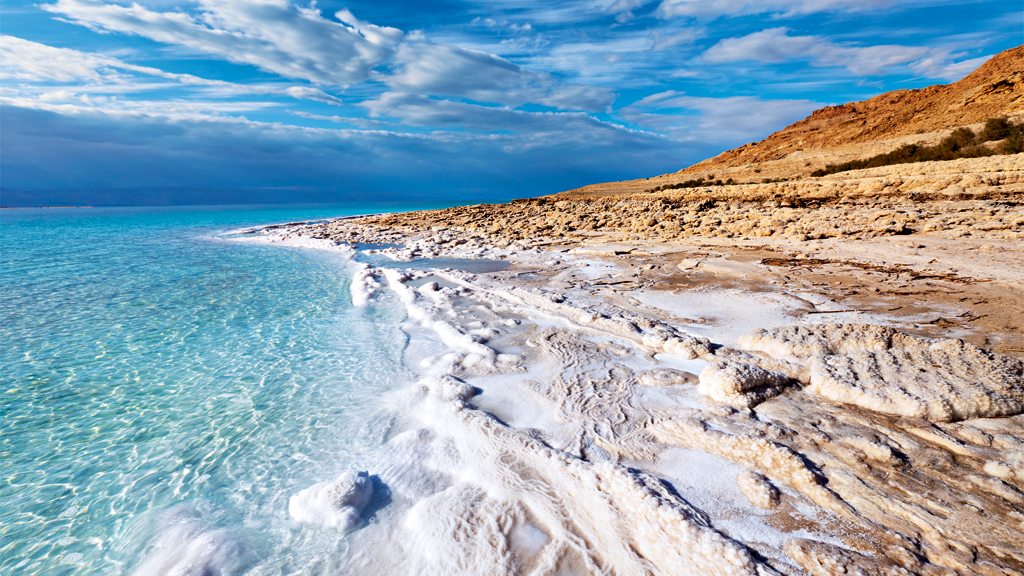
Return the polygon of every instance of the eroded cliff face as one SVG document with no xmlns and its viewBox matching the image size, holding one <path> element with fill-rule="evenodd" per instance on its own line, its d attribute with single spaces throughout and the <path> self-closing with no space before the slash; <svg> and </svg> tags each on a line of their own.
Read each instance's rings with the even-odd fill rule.
<svg viewBox="0 0 1024 576">
<path fill-rule="evenodd" d="M 647 179 L 591 185 L 574 191 L 577 195 L 596 194 L 616 190 L 641 190 L 659 185 L 687 180 L 697 175 L 712 175 L 723 180 L 731 178 L 739 182 L 758 182 L 764 179 L 791 178 L 805 176 L 824 166 L 872 156 L 893 150 L 904 144 L 933 144 L 957 127 L 965 126 L 977 130 L 988 118 L 1007 116 L 1018 121 L 1024 117 L 1024 45 L 998 54 L 962 80 L 946 85 L 937 85 L 919 89 L 888 92 L 864 101 L 826 107 L 760 141 L 727 151 L 675 173 Z"/>
</svg>

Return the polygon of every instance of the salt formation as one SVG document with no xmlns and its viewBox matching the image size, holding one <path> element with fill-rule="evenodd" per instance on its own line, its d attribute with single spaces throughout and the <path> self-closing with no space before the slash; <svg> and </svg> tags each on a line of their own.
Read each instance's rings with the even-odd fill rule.
<svg viewBox="0 0 1024 576">
<path fill-rule="evenodd" d="M 579 573 L 718 575 L 755 575 L 757 567 L 746 549 L 713 530 L 701 513 L 691 508 L 655 478 L 634 472 L 614 462 L 588 462 L 565 454 L 503 424 L 459 400 L 445 400 L 436 384 L 429 385 L 436 417 L 446 423 L 445 432 L 459 450 L 464 479 L 416 505 L 405 522 L 410 531 L 406 552 L 417 558 L 414 573 L 459 575 L 505 573 L 555 574 L 564 571 Z M 516 552 L 524 544 L 515 537 L 525 529 L 533 533 L 534 553 L 526 557 Z"/>
<path fill-rule="evenodd" d="M 650 387 L 658 387 L 685 384 L 691 384 L 698 379 L 695 375 L 688 372 L 670 369 L 657 369 L 643 372 L 639 375 L 638 380 L 640 384 Z"/>
<path fill-rule="evenodd" d="M 501 362 L 512 364 L 517 359 L 509 355 L 498 355 L 496 351 L 482 343 L 483 338 L 472 334 L 467 334 L 449 322 L 437 318 L 433 313 L 433 308 L 439 307 L 450 308 L 450 302 L 444 297 L 446 293 L 436 290 L 430 291 L 435 297 L 435 304 L 424 305 L 418 298 L 419 293 L 405 283 L 413 278 L 406 273 L 391 269 L 382 271 L 390 287 L 405 306 L 410 318 L 417 321 L 425 328 L 434 332 L 445 345 L 461 354 L 461 358 L 455 360 L 454 364 L 465 368 L 494 371 Z"/>
<path fill-rule="evenodd" d="M 1024 365 L 1019 361 L 989 352 L 957 340 L 946 340 L 934 343 L 927 349 L 868 352 L 817 357 L 812 360 L 809 390 L 833 401 L 853 405 L 883 413 L 942 422 L 982 417 L 1012 416 L 1024 412 Z"/>
<path fill-rule="evenodd" d="M 849 508 L 825 486 L 817 473 L 809 468 L 800 455 L 785 445 L 766 438 L 729 433 L 714 429 L 703 420 L 691 418 L 679 418 L 659 421 L 650 425 L 649 430 L 658 440 L 667 444 L 701 450 L 716 455 L 760 473 L 771 479 L 795 488 L 821 507 L 835 511 L 845 512 Z"/>
<path fill-rule="evenodd" d="M 611 317 L 578 306 L 560 297 L 554 299 L 540 291 L 510 286 L 492 286 L 484 288 L 462 273 L 440 273 L 446 279 L 472 289 L 480 295 L 536 310 L 577 323 L 582 327 L 627 339 L 660 352 L 672 354 L 686 360 L 711 357 L 712 346 L 709 340 L 684 334 L 668 324 L 638 315 L 632 318 L 622 315 Z"/>
<path fill-rule="evenodd" d="M 786 375 L 770 371 L 753 364 L 724 360 L 709 364 L 701 373 L 698 391 L 713 400 L 739 408 L 750 408 L 780 393 L 790 380 Z"/>
<path fill-rule="evenodd" d="M 875 352 L 893 349 L 917 349 L 926 348 L 929 344 L 928 340 L 900 333 L 890 327 L 862 324 L 849 324 L 843 325 L 824 324 L 820 325 L 782 327 L 774 329 L 760 329 L 738 339 L 737 344 L 741 349 L 764 352 L 774 357 L 804 357 L 862 352 Z"/>
<path fill-rule="evenodd" d="M 353 305 L 357 307 L 366 306 L 373 297 L 376 290 L 380 285 L 376 280 L 369 265 L 362 263 L 356 263 L 350 286 Z"/>
<path fill-rule="evenodd" d="M 912 576 L 911 572 L 899 566 L 894 566 L 890 563 L 876 561 L 859 553 L 823 543 L 800 539 L 795 539 L 787 542 L 785 549 L 786 554 L 794 560 L 812 576 L 833 576 L 845 574 L 852 576 Z"/>
<path fill-rule="evenodd" d="M 692 573 L 722 574 L 761 572 L 741 543 L 731 541 L 712 529 L 717 524 L 655 478 L 617 464 L 622 461 L 642 469 L 664 454 L 669 466 L 677 464 L 666 445 L 702 451 L 749 469 L 736 478 L 739 489 L 753 505 L 775 506 L 771 518 L 803 535 L 829 533 L 831 543 L 792 540 L 785 550 L 791 560 L 775 556 L 778 546 L 752 540 L 747 544 L 785 573 L 834 574 L 1002 575 L 1024 570 L 1024 495 L 1021 490 L 1024 417 L 974 419 L 953 423 L 904 418 L 826 401 L 815 393 L 783 394 L 748 411 L 719 406 L 688 410 L 692 389 L 649 390 L 640 386 L 683 384 L 689 377 L 660 372 L 658 353 L 752 365 L 808 384 L 812 366 L 900 359 L 899 371 L 877 381 L 884 395 L 903 395 L 926 406 L 969 404 L 976 414 L 1011 405 L 1019 390 L 1019 365 L 992 354 L 986 361 L 958 342 L 925 340 L 873 325 L 811 326 L 760 331 L 740 341 L 744 350 L 731 350 L 682 333 L 677 311 L 640 313 L 621 292 L 610 298 L 569 287 L 578 277 L 563 282 L 536 250 L 516 253 L 531 270 L 511 286 L 500 279 L 457 272 L 433 273 L 461 287 L 454 290 L 428 282 L 416 290 L 405 283 L 429 275 L 396 273 L 392 286 L 416 323 L 445 337 L 453 362 L 431 362 L 411 413 L 426 426 L 399 434 L 389 444 L 408 461 L 432 463 L 413 467 L 392 464 L 380 470 L 381 478 L 411 507 L 392 546 L 408 574 Z M 469 383 L 440 374 L 444 370 L 465 378 L 511 371 L 497 351 L 506 344 L 535 366 L 519 390 L 552 411 L 542 430 L 510 427 L 467 404 L 475 392 Z M 434 229 L 415 246 L 419 254 L 473 257 L 485 241 L 478 233 Z M 348 235 L 349 241 L 406 242 L 393 229 L 340 225 L 330 233 Z M 979 373 L 998 365 L 1007 378 L 1002 388 L 970 372 L 932 366 L 944 349 L 951 365 L 977 366 Z M 928 378 L 912 393 L 896 374 Z M 537 319 L 505 332 L 509 315 Z M 455 296 L 473 296 L 474 305 L 456 305 Z M 742 397 L 748 381 L 738 380 L 731 389 Z M 484 380 L 483 405 L 495 381 Z M 980 389 L 964 393 L 963 380 Z"/>
<path fill-rule="evenodd" d="M 780 500 L 780 494 L 777 488 L 774 487 L 767 478 L 760 474 L 749 471 L 744 471 L 737 475 L 736 480 L 737 485 L 743 495 L 754 505 L 762 509 L 771 510 L 777 508 Z"/>
<path fill-rule="evenodd" d="M 318 483 L 292 496 L 289 501 L 289 515 L 298 522 L 310 524 L 323 528 L 329 528 L 347 532 L 357 527 L 363 510 L 369 502 L 373 494 L 373 485 L 366 472 L 354 472 L 350 471 L 341 475 L 333 481 Z"/>
<path fill-rule="evenodd" d="M 994 476 L 1007 481 L 1019 487 L 1024 488 L 1024 452 L 1017 452 L 1008 454 L 1001 460 L 992 460 L 985 463 L 984 471 Z M 1024 528 L 1024 518 L 1022 518 L 1022 528 Z"/>
</svg>

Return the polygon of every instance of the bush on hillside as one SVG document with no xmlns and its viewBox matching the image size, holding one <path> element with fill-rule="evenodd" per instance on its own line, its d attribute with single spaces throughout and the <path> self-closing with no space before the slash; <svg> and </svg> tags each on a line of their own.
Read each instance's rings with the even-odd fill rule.
<svg viewBox="0 0 1024 576">
<path fill-rule="evenodd" d="M 1024 124 L 1012 124 L 1004 118 L 991 118 L 978 136 L 969 128 L 957 128 L 935 145 L 931 146 L 922 146 L 914 144 L 904 145 L 894 151 L 859 160 L 855 160 L 826 167 L 812 172 L 811 176 L 817 177 L 846 171 L 898 164 L 931 161 L 939 161 L 988 156 L 1001 153 L 1012 154 L 1024 151 Z M 1006 140 L 996 150 L 982 144 L 994 140 Z"/>
</svg>

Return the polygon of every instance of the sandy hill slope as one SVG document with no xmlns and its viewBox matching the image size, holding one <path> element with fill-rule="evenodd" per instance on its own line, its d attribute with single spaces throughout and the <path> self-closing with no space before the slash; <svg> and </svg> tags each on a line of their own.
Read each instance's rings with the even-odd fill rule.
<svg viewBox="0 0 1024 576">
<path fill-rule="evenodd" d="M 988 118 L 1006 115 L 1017 121 L 1024 119 L 1024 45 L 996 55 L 962 80 L 951 84 L 930 86 L 922 89 L 891 91 L 865 101 L 826 107 L 756 143 L 751 143 L 725 152 L 675 173 L 639 180 L 598 184 L 565 193 L 573 196 L 641 191 L 656 186 L 691 179 L 698 175 L 747 182 L 760 182 L 766 179 L 807 177 L 812 171 L 827 165 L 868 157 L 892 150 L 904 144 L 933 144 L 957 127 L 967 126 L 977 130 Z"/>
</svg>

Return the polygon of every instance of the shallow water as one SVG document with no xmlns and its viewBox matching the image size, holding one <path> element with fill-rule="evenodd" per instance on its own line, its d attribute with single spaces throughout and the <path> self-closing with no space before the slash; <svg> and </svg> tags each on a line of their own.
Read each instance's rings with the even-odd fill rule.
<svg viewBox="0 0 1024 576">
<path fill-rule="evenodd" d="M 408 261 L 397 261 L 381 254 L 368 254 L 361 250 L 367 245 L 357 246 L 359 250 L 355 259 L 358 262 L 365 263 L 377 268 L 389 268 L 426 271 L 435 270 L 458 270 L 478 274 L 497 272 L 507 269 L 512 263 L 502 260 L 488 259 L 452 258 L 448 257 L 430 258 L 419 258 Z"/>
<path fill-rule="evenodd" d="M 0 378 L 3 382 L 0 499 L 0 572 L 26 574 L 131 574 L 146 557 L 206 547 L 226 569 L 268 574 L 309 572 L 338 549 L 330 539 L 310 537 L 287 519 L 288 496 L 349 469 L 370 469 L 394 416 L 385 394 L 409 378 L 400 361 L 407 339 L 397 325 L 405 313 L 386 297 L 364 309 L 352 308 L 346 259 L 330 252 L 222 241 L 216 235 L 247 226 L 416 207 L 363 206 L 299 208 L 4 210 L 2 217 L 2 300 L 0 304 Z"/>
</svg>

